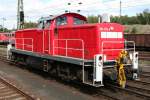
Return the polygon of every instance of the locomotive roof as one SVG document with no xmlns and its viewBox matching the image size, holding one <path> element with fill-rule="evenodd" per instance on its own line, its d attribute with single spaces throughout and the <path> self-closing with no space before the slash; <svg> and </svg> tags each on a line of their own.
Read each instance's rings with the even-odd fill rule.
<svg viewBox="0 0 150 100">
<path fill-rule="evenodd" d="M 52 20 L 56 19 L 58 17 L 70 15 L 72 16 L 76 16 L 81 18 L 86 21 L 87 20 L 86 17 L 77 13 L 63 13 L 65 14 L 55 15 L 51 15 L 47 17 L 41 17 L 39 20 L 39 21 Z"/>
</svg>

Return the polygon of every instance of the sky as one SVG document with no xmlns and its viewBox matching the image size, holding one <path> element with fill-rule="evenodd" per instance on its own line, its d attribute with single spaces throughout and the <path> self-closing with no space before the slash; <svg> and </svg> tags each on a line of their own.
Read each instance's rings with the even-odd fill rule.
<svg viewBox="0 0 150 100">
<path fill-rule="evenodd" d="M 120 0 L 24 0 L 24 7 L 25 17 L 25 21 L 29 21 L 36 22 L 40 17 L 44 16 L 61 14 L 65 12 L 65 10 L 67 10 L 73 12 L 77 12 L 77 10 L 80 10 L 80 14 L 87 16 L 90 15 L 97 15 L 105 13 L 109 13 L 110 15 L 119 16 L 119 14 Z M 0 0 L 0 25 L 3 25 L 4 23 L 4 27 L 6 27 L 10 29 L 15 28 L 16 28 L 17 18 L 17 1 L 19 0 Z M 135 15 L 138 13 L 142 12 L 145 9 L 150 9 L 150 0 L 121 0 L 122 4 L 122 15 L 134 16 Z M 3 22 L 3 19 L 7 19 L 5 20 Z M 67 4 L 70 3 L 70 5 Z"/>
</svg>

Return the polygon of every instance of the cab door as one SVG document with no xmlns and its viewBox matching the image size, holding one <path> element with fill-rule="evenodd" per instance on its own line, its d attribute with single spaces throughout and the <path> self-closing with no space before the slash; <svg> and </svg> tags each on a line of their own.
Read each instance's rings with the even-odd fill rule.
<svg viewBox="0 0 150 100">
<path fill-rule="evenodd" d="M 63 45 L 65 41 L 64 41 L 62 37 L 60 37 L 60 32 L 59 28 L 62 26 L 66 26 L 68 24 L 67 21 L 67 16 L 61 16 L 55 19 L 55 26 L 54 24 L 55 27 L 53 33 L 54 31 L 54 49 L 53 54 L 56 55 L 62 55 L 62 53 L 64 50 L 64 46 Z"/>
<path fill-rule="evenodd" d="M 48 20 L 46 21 L 44 27 L 45 25 L 43 32 L 43 52 L 47 54 L 50 54 L 50 50 L 51 44 L 50 46 L 51 42 L 50 40 L 51 36 L 50 25 L 50 20 Z"/>
</svg>

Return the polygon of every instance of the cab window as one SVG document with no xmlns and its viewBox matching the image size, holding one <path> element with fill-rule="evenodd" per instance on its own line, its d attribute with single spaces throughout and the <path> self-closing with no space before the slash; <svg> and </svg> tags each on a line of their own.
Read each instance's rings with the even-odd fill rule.
<svg viewBox="0 0 150 100">
<path fill-rule="evenodd" d="M 62 25 L 66 25 L 67 23 L 67 17 L 65 16 L 63 17 L 58 17 L 56 20 L 56 25 L 58 26 Z"/>
<path fill-rule="evenodd" d="M 44 21 L 40 21 L 38 24 L 38 28 L 41 29 L 45 29 L 46 27 L 46 29 L 50 27 L 50 20 L 42 20 Z"/>
<path fill-rule="evenodd" d="M 44 26 L 45 26 L 45 29 L 48 29 L 50 27 L 51 23 L 51 21 L 49 20 L 47 20 Z"/>
<path fill-rule="evenodd" d="M 75 25 L 83 24 L 87 23 L 85 21 L 75 17 L 74 16 L 73 21 Z"/>
<path fill-rule="evenodd" d="M 43 21 L 39 21 L 38 26 L 39 29 L 43 29 L 44 27 L 44 22 Z"/>
</svg>

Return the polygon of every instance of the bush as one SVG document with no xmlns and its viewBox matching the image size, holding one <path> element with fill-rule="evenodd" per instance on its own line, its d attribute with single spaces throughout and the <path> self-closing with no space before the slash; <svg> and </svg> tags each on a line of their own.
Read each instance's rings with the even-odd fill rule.
<svg viewBox="0 0 150 100">
<path fill-rule="evenodd" d="M 135 34 L 137 31 L 136 27 L 133 27 L 131 33 Z"/>
<path fill-rule="evenodd" d="M 129 29 L 125 29 L 124 32 L 125 33 L 129 33 Z"/>
</svg>

